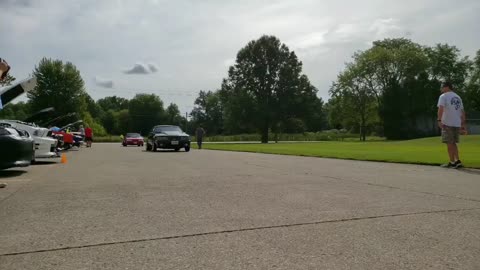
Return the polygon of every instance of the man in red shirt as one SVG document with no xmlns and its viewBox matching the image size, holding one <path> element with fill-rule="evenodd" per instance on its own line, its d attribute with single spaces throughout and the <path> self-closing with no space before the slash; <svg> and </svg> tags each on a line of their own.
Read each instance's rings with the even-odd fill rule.
<svg viewBox="0 0 480 270">
<path fill-rule="evenodd" d="M 88 125 L 85 129 L 85 139 L 87 146 L 87 147 L 91 147 L 93 140 L 93 132 L 92 130 Z"/>
</svg>

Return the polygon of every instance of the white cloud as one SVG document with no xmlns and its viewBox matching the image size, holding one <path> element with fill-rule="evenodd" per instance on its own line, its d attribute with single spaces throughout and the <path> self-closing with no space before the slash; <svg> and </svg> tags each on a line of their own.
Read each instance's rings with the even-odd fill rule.
<svg viewBox="0 0 480 270">
<path fill-rule="evenodd" d="M 163 98 L 165 103 L 174 102 L 182 109 L 193 103 L 194 99 L 162 96 L 162 89 L 196 92 L 200 89 L 217 89 L 238 51 L 250 41 L 264 34 L 275 35 L 297 53 L 304 64 L 304 71 L 319 90 L 321 96 L 326 97 L 330 84 L 355 51 L 367 49 L 375 39 L 402 36 L 409 32 L 412 39 L 423 44 L 448 43 L 458 46 L 464 54 L 472 55 L 479 48 L 480 40 L 478 33 L 480 1 L 476 0 L 453 1 L 449 0 L 417 0 L 387 1 L 371 0 L 360 1 L 350 0 L 252 0 L 232 1 L 212 0 L 206 1 L 128 0 L 89 0 L 75 1 L 53 0 L 0 0 L 0 23 L 2 38 L 0 57 L 7 59 L 12 67 L 12 75 L 18 78 L 27 77 L 42 57 L 49 57 L 73 62 L 86 78 L 92 78 L 98 74 L 102 74 L 114 83 L 115 88 L 129 91 L 116 90 L 115 95 L 133 97 L 135 90 L 156 93 Z M 90 93 L 94 99 L 113 94 L 109 89 L 96 89 Z M 157 72 L 154 76 L 127 76 L 115 67 L 128 67 L 127 74 L 150 74 Z M 88 80 L 87 90 L 97 86 L 96 80 Z M 133 65 L 141 59 L 146 62 Z"/>
<path fill-rule="evenodd" d="M 114 87 L 114 83 L 113 80 L 109 79 L 101 78 L 103 77 L 96 76 L 94 79 L 95 84 L 98 86 L 105 88 L 110 88 L 110 89 Z"/>
<path fill-rule="evenodd" d="M 301 36 L 287 43 L 292 47 L 292 48 L 301 50 L 313 48 L 320 46 L 326 43 L 326 39 L 325 37 L 328 33 L 328 31 L 323 31 L 319 32 L 316 32 Z"/>
<path fill-rule="evenodd" d="M 148 66 L 148 67 L 150 71 L 150 72 L 154 73 L 158 71 L 159 69 L 157 65 L 153 63 L 149 63 Z"/>
</svg>

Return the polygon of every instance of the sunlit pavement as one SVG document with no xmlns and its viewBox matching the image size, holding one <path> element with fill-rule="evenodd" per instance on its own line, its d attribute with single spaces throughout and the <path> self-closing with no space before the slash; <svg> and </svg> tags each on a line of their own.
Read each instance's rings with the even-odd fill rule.
<svg viewBox="0 0 480 270">
<path fill-rule="evenodd" d="M 282 269 L 480 269 L 480 174 L 476 171 L 457 171 L 435 167 L 214 151 L 168 152 L 151 153 L 137 147 L 124 148 L 117 144 L 94 144 L 93 148 L 67 153 L 68 164 L 46 162 L 29 168 L 0 172 L 0 182 L 9 184 L 0 191 L 0 269 Z"/>
</svg>

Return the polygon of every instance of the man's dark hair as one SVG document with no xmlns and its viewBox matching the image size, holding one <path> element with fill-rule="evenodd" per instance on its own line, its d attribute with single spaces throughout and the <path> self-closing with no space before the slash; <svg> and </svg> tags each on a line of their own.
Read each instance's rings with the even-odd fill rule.
<svg viewBox="0 0 480 270">
<path fill-rule="evenodd" d="M 447 81 L 446 81 L 442 83 L 442 89 L 443 87 L 447 87 L 452 90 L 453 90 L 453 84 L 451 82 Z"/>
</svg>

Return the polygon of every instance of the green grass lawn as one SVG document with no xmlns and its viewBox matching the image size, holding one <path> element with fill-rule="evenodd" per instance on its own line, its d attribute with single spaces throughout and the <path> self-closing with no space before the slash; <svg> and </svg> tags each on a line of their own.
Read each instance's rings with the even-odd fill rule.
<svg viewBox="0 0 480 270">
<path fill-rule="evenodd" d="M 403 163 L 428 164 L 437 165 L 445 163 L 448 159 L 445 145 L 440 143 L 440 137 L 428 138 L 404 141 L 382 141 L 360 142 L 344 142 L 332 141 L 309 143 L 289 143 L 267 144 L 205 144 L 204 149 L 250 152 L 289 155 L 336 158 L 345 159 L 379 161 Z M 470 135 L 461 137 L 460 150 L 460 156 L 463 162 L 467 167 L 474 168 L 480 168 L 480 135 Z"/>
</svg>

